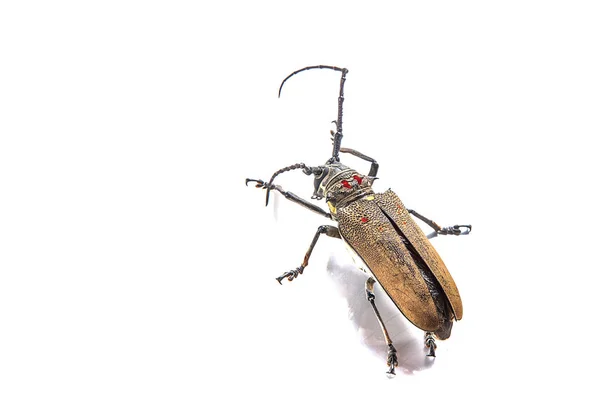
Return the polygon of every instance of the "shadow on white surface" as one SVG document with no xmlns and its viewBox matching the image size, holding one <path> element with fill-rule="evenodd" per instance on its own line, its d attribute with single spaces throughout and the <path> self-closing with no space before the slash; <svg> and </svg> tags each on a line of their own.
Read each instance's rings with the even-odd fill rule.
<svg viewBox="0 0 600 398">
<path fill-rule="evenodd" d="M 340 264 L 334 256 L 328 260 L 327 271 L 339 294 L 346 299 L 348 307 L 348 315 L 362 343 L 376 356 L 382 360 L 382 371 L 386 370 L 387 346 L 383 334 L 370 303 L 366 300 L 365 287 L 365 282 L 368 276 L 353 264 Z M 431 367 L 436 359 L 427 357 L 424 346 L 422 332 L 410 323 L 397 308 L 377 283 L 375 289 L 375 301 L 397 351 L 398 365 L 396 372 L 410 375 Z"/>
</svg>

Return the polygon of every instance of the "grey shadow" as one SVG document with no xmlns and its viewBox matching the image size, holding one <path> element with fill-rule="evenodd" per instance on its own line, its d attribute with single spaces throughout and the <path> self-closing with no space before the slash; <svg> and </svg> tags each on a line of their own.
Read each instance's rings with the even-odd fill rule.
<svg viewBox="0 0 600 398">
<path fill-rule="evenodd" d="M 346 299 L 348 306 L 348 315 L 354 326 L 361 342 L 375 355 L 382 360 L 382 371 L 386 371 L 387 347 L 379 324 L 365 293 L 365 282 L 369 276 L 352 264 L 339 264 L 335 258 L 330 258 L 327 267 L 328 274 L 337 289 L 339 294 Z M 423 339 L 423 333 L 408 321 L 404 317 L 380 286 L 376 283 L 374 292 L 376 305 L 387 328 L 393 343 L 397 351 L 398 362 L 397 373 L 411 374 L 431 367 L 434 362 L 434 358 L 427 357 Z"/>
</svg>

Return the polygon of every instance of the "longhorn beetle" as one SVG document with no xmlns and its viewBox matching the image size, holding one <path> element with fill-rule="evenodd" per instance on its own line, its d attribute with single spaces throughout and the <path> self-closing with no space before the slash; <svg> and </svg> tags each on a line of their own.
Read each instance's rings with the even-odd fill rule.
<svg viewBox="0 0 600 398">
<path fill-rule="evenodd" d="M 318 228 L 300 266 L 276 278 L 279 283 L 286 278 L 291 281 L 303 274 L 315 245 L 322 234 L 345 241 L 368 268 L 363 270 L 369 274 L 365 284 L 366 296 L 372 307 L 380 325 L 388 348 L 387 361 L 389 377 L 395 376 L 395 368 L 398 364 L 396 350 L 375 304 L 374 283 L 378 282 L 404 316 L 417 327 L 425 331 L 424 342 L 429 357 L 435 357 L 436 344 L 435 337 L 441 340 L 449 338 L 454 320 L 461 320 L 463 313 L 461 298 L 454 281 L 442 260 L 428 239 L 440 235 L 465 235 L 471 232 L 471 225 L 456 225 L 442 228 L 435 222 L 404 206 L 398 196 L 390 190 L 383 193 L 375 193 L 372 188 L 379 166 L 374 159 L 353 149 L 341 147 L 344 86 L 348 69 L 324 65 L 305 67 L 292 73 L 283 80 L 279 89 L 279 96 L 286 81 L 296 74 L 311 69 L 330 69 L 341 73 L 336 126 L 336 132 L 331 131 L 333 142 L 332 156 L 324 165 L 312 167 L 299 163 L 277 170 L 268 182 L 258 179 L 246 179 L 246 183 L 255 182 L 257 188 L 266 189 L 266 205 L 268 205 L 270 191 L 275 190 L 291 201 L 338 223 L 338 227 L 324 224 Z M 314 192 L 311 199 L 325 199 L 330 212 L 272 183 L 279 174 L 293 170 L 301 170 L 307 175 L 314 175 Z M 342 164 L 339 158 L 339 152 L 351 154 L 372 164 L 367 176 Z M 422 221 L 435 231 L 426 236 L 410 215 Z"/>
</svg>

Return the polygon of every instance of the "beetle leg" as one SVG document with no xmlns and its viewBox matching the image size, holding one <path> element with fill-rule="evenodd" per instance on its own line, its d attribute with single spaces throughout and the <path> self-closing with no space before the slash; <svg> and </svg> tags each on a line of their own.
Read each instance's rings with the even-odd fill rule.
<svg viewBox="0 0 600 398">
<path fill-rule="evenodd" d="M 376 281 L 373 277 L 369 277 L 365 283 L 366 298 L 371 304 L 383 332 L 386 343 L 388 347 L 387 365 L 390 367 L 387 373 L 389 377 L 395 377 L 395 368 L 398 364 L 396 352 L 397 352 L 393 344 L 379 312 L 375 304 L 375 297 L 373 292 L 373 288 Z"/>
<path fill-rule="evenodd" d="M 472 226 L 470 225 L 456 225 L 448 227 L 442 227 L 432 220 L 428 219 L 412 209 L 408 209 L 408 212 L 425 223 L 435 231 L 427 236 L 430 239 L 436 236 L 441 235 L 456 235 L 454 236 L 462 235 L 466 235 L 471 232 Z"/>
<path fill-rule="evenodd" d="M 275 279 L 281 284 L 281 281 L 286 278 L 291 281 L 303 273 L 304 268 L 308 265 L 308 261 L 317 242 L 321 234 L 325 234 L 331 237 L 341 239 L 341 236 L 337 227 L 328 225 L 321 225 L 318 229 L 304 257 L 304 259 L 300 267 L 285 273 Z"/>
<path fill-rule="evenodd" d="M 340 148 L 340 152 L 344 153 L 348 153 L 360 158 L 366 161 L 371 162 L 371 167 L 368 176 L 372 177 L 376 177 L 378 170 L 379 165 L 378 164 L 376 160 L 357 151 L 349 148 Z"/>
<path fill-rule="evenodd" d="M 279 185 L 270 185 L 262 180 L 258 179 L 254 179 L 246 178 L 246 186 L 250 182 L 256 182 L 256 187 L 258 188 L 276 190 L 282 194 L 285 198 L 306 208 L 327 218 L 331 219 L 331 214 L 327 212 L 318 206 L 298 196 L 291 192 L 283 190 Z"/>
<path fill-rule="evenodd" d="M 424 341 L 425 345 L 429 350 L 427 356 L 430 357 L 436 357 L 435 352 L 435 348 L 436 350 L 437 346 L 435 342 L 435 339 L 432 332 L 426 332 L 424 336 Z"/>
</svg>

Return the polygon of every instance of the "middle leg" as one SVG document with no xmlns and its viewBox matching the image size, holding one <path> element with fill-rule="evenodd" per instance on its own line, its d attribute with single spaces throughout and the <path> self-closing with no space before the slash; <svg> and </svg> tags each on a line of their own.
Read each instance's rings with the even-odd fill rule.
<svg viewBox="0 0 600 398">
<path fill-rule="evenodd" d="M 337 227 L 328 225 L 323 225 L 318 228 L 301 265 L 301 266 L 293 270 L 289 271 L 278 277 L 275 279 L 281 284 L 282 280 L 286 278 L 291 281 L 299 275 L 303 273 L 304 268 L 308 265 L 308 261 L 317 242 L 321 234 L 325 234 L 328 236 L 336 238 L 341 239 L 341 236 Z"/>
<path fill-rule="evenodd" d="M 470 233 L 472 228 L 471 225 L 456 225 L 448 227 L 442 227 L 432 220 L 425 217 L 420 214 L 414 210 L 408 208 L 408 212 L 431 227 L 435 231 L 427 236 L 430 239 L 436 236 L 441 235 L 466 235 Z"/>
</svg>

